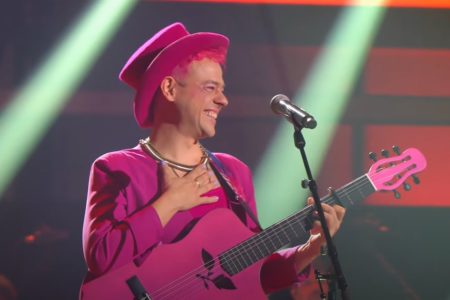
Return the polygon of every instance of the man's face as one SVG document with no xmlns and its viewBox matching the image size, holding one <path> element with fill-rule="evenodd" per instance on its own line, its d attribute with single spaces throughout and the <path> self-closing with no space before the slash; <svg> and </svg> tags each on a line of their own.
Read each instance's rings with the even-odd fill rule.
<svg viewBox="0 0 450 300">
<path fill-rule="evenodd" d="M 224 85 L 222 70 L 220 64 L 206 58 L 199 61 L 193 61 L 188 67 L 186 72 L 181 71 L 174 75 L 176 79 L 176 98 L 174 102 L 178 110 L 180 118 L 179 129 L 185 134 L 198 139 L 215 136 L 215 131 L 216 121 L 221 109 L 228 105 L 228 101 L 223 93 Z"/>
</svg>

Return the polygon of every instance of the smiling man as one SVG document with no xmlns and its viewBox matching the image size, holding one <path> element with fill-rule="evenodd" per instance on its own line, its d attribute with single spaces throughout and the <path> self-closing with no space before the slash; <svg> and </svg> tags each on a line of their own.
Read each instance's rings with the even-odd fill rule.
<svg viewBox="0 0 450 300">
<path fill-rule="evenodd" d="M 144 44 L 131 56 L 120 74 L 120 79 L 135 89 L 134 112 L 138 126 L 151 129 L 150 137 L 140 141 L 137 147 L 105 154 L 95 161 L 91 170 L 83 232 L 83 249 L 88 268 L 86 283 L 102 275 L 120 285 L 111 284 L 108 288 L 125 289 L 124 293 L 114 292 L 115 299 L 133 298 L 125 283 L 131 276 L 140 280 L 153 299 L 233 299 L 243 297 L 264 298 L 264 294 L 288 286 L 303 279 L 310 263 L 319 253 L 320 246 L 324 243 L 318 224 L 313 227 L 311 237 L 306 244 L 267 255 L 251 264 L 241 261 L 227 269 L 237 256 L 230 254 L 226 260 L 219 256 L 260 230 L 258 223 L 251 172 L 243 162 L 228 154 L 208 152 L 200 143 L 201 139 L 214 137 L 216 131 L 215 127 L 221 112 L 228 104 L 224 91 L 223 68 L 229 43 L 228 38 L 219 34 L 206 32 L 190 34 L 182 24 L 176 23 L 163 29 Z M 338 230 L 345 212 L 343 208 L 323 204 L 326 217 L 332 235 Z M 123 282 L 116 277 L 131 264 L 134 269 L 123 278 Z M 257 255 L 263 251 L 255 245 L 251 251 Z"/>
</svg>

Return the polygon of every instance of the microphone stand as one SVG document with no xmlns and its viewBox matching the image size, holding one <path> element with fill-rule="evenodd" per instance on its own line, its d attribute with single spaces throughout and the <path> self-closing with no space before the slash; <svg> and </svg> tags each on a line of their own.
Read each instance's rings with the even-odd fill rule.
<svg viewBox="0 0 450 300">
<path fill-rule="evenodd" d="M 332 240 L 320 201 L 317 189 L 317 185 L 312 175 L 305 151 L 305 147 L 306 143 L 303 135 L 301 131 L 303 128 L 301 125 L 294 121 L 293 122 L 295 128 L 294 139 L 295 145 L 300 151 L 308 179 L 304 181 L 309 188 L 314 200 L 315 205 L 323 231 L 325 237 L 328 250 L 328 254 L 334 268 L 335 274 L 335 279 L 337 280 L 338 286 L 341 292 L 342 299 L 346 300 L 350 299 L 348 294 L 346 281 L 339 262 L 336 248 Z M 333 294 L 333 298 L 329 297 L 331 299 L 335 299 Z"/>
</svg>

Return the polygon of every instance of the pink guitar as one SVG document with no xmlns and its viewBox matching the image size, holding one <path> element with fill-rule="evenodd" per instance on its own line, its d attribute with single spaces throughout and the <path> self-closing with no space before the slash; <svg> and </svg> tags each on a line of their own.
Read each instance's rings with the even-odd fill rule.
<svg viewBox="0 0 450 300">
<path fill-rule="evenodd" d="M 146 260 L 137 267 L 133 262 L 83 285 L 80 292 L 80 300 L 137 299 L 267 299 L 260 285 L 260 270 L 265 258 L 292 241 L 308 236 L 308 217 L 314 208 L 309 206 L 257 234 L 245 227 L 232 211 L 225 209 L 217 209 L 204 216 L 184 239 L 176 243 L 162 245 L 154 249 Z M 368 173 L 356 179 L 320 200 L 329 204 L 352 205 L 376 191 L 385 190 L 395 190 L 410 176 L 426 168 L 426 160 L 419 150 L 410 147 L 399 156 L 382 159 L 372 165 Z"/>
</svg>

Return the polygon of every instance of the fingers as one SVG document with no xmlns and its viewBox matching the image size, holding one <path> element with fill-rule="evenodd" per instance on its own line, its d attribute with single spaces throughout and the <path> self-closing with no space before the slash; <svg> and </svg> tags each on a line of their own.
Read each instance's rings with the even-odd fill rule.
<svg viewBox="0 0 450 300">
<path fill-rule="evenodd" d="M 211 190 L 218 187 L 220 185 L 219 184 L 215 178 L 211 179 L 212 177 L 209 176 L 209 173 L 205 173 L 200 176 L 194 180 L 195 183 L 197 188 L 197 192 L 199 196 L 195 206 L 203 204 L 208 204 L 213 203 L 218 201 L 219 197 L 215 196 L 202 196 Z"/>
<path fill-rule="evenodd" d="M 331 235 L 333 236 L 337 231 L 339 229 L 345 214 L 345 208 L 338 205 L 330 205 L 322 202 L 321 205 Z M 314 221 L 311 231 L 311 234 L 316 234 L 321 233 L 322 229 L 319 221 Z M 308 205 L 314 205 L 314 199 L 310 197 L 307 200 Z M 316 216 L 318 215 L 317 210 L 312 213 Z"/>
<path fill-rule="evenodd" d="M 199 197 L 198 198 L 196 205 L 207 204 L 213 203 L 218 201 L 219 197 L 215 196 L 210 197 L 200 196 L 206 193 L 215 188 L 219 187 L 220 185 L 213 173 L 212 171 L 206 171 L 204 172 L 200 172 L 200 175 L 193 179 L 194 184 L 195 183 Z"/>
<path fill-rule="evenodd" d="M 213 189 L 217 188 L 219 185 L 215 183 L 206 183 L 208 184 L 201 185 L 198 189 L 199 194 L 202 195 L 208 192 Z"/>
<path fill-rule="evenodd" d="M 196 182 L 200 183 L 201 186 L 206 184 L 209 183 L 217 181 L 213 172 L 214 171 L 207 171 L 194 178 L 194 182 Z"/>
<path fill-rule="evenodd" d="M 343 208 L 337 205 L 331 206 L 327 204 L 323 203 L 322 202 L 322 207 L 326 220 L 327 218 L 327 223 L 330 225 L 336 224 L 338 228 L 340 224 L 343 217 L 344 212 L 338 208 L 340 208 Z M 340 212 L 338 214 L 338 209 L 339 209 Z"/>
<path fill-rule="evenodd" d="M 322 202 L 321 205 L 323 210 L 325 214 L 330 214 L 337 217 L 336 218 L 340 221 L 343 220 L 346 211 L 344 207 L 341 206 L 336 204 L 332 206 Z M 312 197 L 308 197 L 307 202 L 308 205 L 314 205 L 314 200 Z"/>
<path fill-rule="evenodd" d="M 194 180 L 200 176 L 207 173 L 207 169 L 206 165 L 202 164 L 197 166 L 192 170 L 184 177 L 192 180 Z"/>
<path fill-rule="evenodd" d="M 194 179 L 194 181 L 197 186 L 198 190 L 200 194 L 204 194 L 212 189 L 219 187 L 220 185 L 213 173 L 210 171 L 205 173 Z"/>
<path fill-rule="evenodd" d="M 209 204 L 214 203 L 218 201 L 219 197 L 215 196 L 211 196 L 213 197 L 201 197 L 200 196 L 198 205 L 205 204 Z"/>
<path fill-rule="evenodd" d="M 335 205 L 334 208 L 336 212 L 337 217 L 339 221 L 342 221 L 345 215 L 346 209 L 344 207 L 337 205 Z"/>
<path fill-rule="evenodd" d="M 201 185 L 205 184 L 211 181 L 210 178 L 211 175 L 212 177 L 212 172 L 206 170 L 199 175 L 193 178 L 194 182 L 198 182 Z"/>
</svg>

